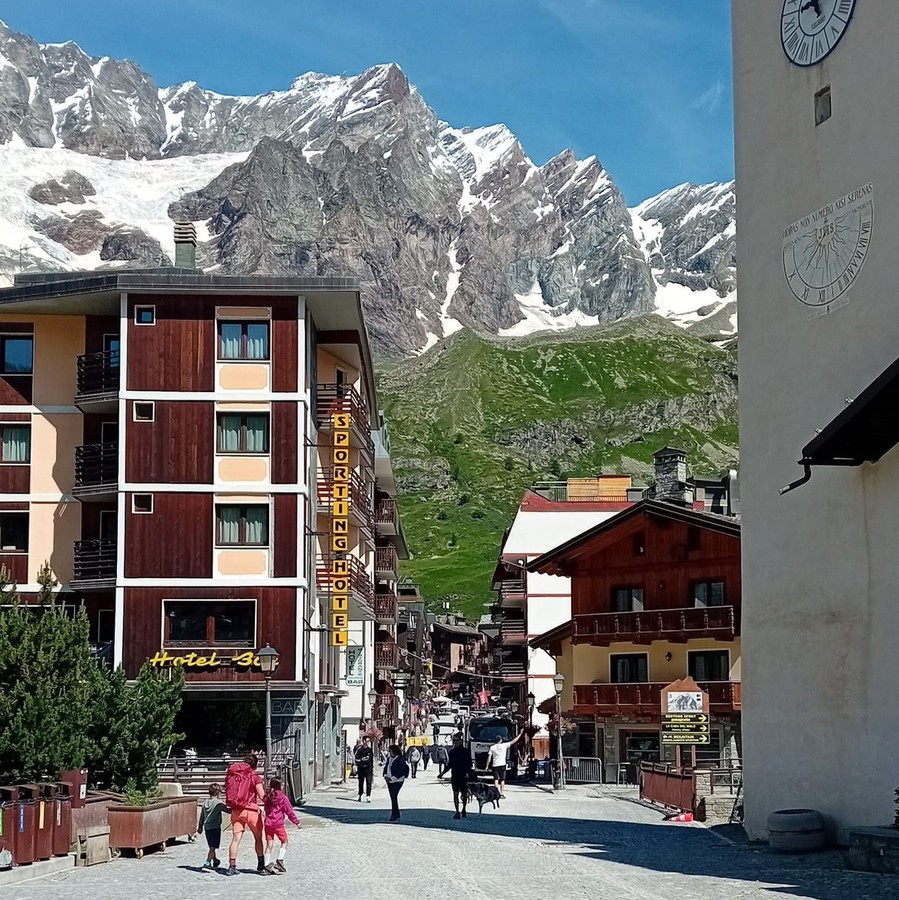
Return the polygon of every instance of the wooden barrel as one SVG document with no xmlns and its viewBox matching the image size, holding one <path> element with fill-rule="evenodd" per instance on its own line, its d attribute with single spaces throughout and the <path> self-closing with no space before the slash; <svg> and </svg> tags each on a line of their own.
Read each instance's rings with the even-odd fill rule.
<svg viewBox="0 0 899 900">
<path fill-rule="evenodd" d="M 809 809 L 786 809 L 773 812 L 767 818 L 767 828 L 771 847 L 778 851 L 788 853 L 800 853 L 813 851 L 824 847 L 826 843 L 823 817 L 820 812 Z"/>
</svg>

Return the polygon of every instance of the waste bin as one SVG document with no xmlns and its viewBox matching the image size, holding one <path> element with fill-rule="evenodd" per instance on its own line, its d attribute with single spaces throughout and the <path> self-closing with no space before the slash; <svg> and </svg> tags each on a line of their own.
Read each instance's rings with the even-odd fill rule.
<svg viewBox="0 0 899 900">
<path fill-rule="evenodd" d="M 67 782 L 57 782 L 53 848 L 53 855 L 58 856 L 66 856 L 70 851 L 72 843 L 72 785 Z"/>
<path fill-rule="evenodd" d="M 54 839 L 56 812 L 56 784 L 49 782 L 37 783 L 38 792 L 37 797 L 35 855 L 38 860 L 50 859 L 54 854 Z"/>
<path fill-rule="evenodd" d="M 44 828 L 38 829 L 39 812 L 43 815 L 44 809 L 40 801 L 40 787 L 34 783 L 19 785 L 20 803 L 25 811 L 24 820 L 25 827 L 31 832 L 30 845 L 32 849 L 32 857 L 30 861 L 50 858 L 52 854 L 52 835 L 48 834 Z M 50 838 L 49 847 L 47 841 L 48 835 Z"/>
<path fill-rule="evenodd" d="M 35 823 L 36 801 L 29 798 L 21 785 L 11 788 L 14 793 L 16 800 L 14 811 L 15 855 L 16 866 L 34 863 L 35 858 Z"/>
<path fill-rule="evenodd" d="M 0 786 L 0 869 L 17 864 L 15 842 L 17 825 L 16 809 L 18 797 L 18 788 L 10 786 Z"/>
<path fill-rule="evenodd" d="M 60 776 L 61 781 L 69 783 L 71 787 L 70 793 L 71 797 L 71 809 L 78 809 L 83 808 L 86 803 L 88 774 L 87 769 L 80 769 L 63 771 Z"/>
</svg>

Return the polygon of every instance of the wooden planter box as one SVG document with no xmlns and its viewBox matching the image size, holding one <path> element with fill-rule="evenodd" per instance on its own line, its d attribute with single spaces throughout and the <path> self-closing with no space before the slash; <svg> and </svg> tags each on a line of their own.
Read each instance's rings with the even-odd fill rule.
<svg viewBox="0 0 899 900">
<path fill-rule="evenodd" d="M 195 833 L 198 817 L 197 803 L 195 797 L 166 799 L 145 807 L 113 806 L 108 808 L 109 836 L 110 847 L 118 850 L 133 849 L 139 859 L 145 848 L 159 845 L 163 850 L 168 842 L 182 836 L 189 837 Z"/>
</svg>

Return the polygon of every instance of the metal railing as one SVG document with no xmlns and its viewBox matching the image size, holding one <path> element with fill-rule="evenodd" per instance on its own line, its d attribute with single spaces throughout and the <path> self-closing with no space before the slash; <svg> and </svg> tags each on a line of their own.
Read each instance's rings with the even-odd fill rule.
<svg viewBox="0 0 899 900">
<path fill-rule="evenodd" d="M 734 637 L 738 632 L 738 617 L 736 609 L 732 606 L 695 607 L 627 612 L 614 612 L 574 616 L 574 642 L 601 644 L 624 641 L 631 642 L 658 635 L 660 639 L 699 637 L 707 636 L 719 638 Z"/>
<path fill-rule="evenodd" d="M 349 555 L 346 559 L 348 564 L 350 592 L 354 594 L 370 606 L 374 599 L 374 584 L 365 567 L 357 557 Z M 316 580 L 319 591 L 326 592 L 330 590 L 333 578 L 332 573 L 333 558 L 329 555 L 319 556 L 316 571 Z"/>
<path fill-rule="evenodd" d="M 90 493 L 90 488 L 94 488 L 117 485 L 118 480 L 118 443 L 100 443 L 75 447 L 75 477 L 74 492 Z"/>
<path fill-rule="evenodd" d="M 565 756 L 565 781 L 569 783 L 590 784 L 600 784 L 604 782 L 604 767 L 603 760 L 599 758 L 585 757 Z"/>
<path fill-rule="evenodd" d="M 370 524 L 373 516 L 370 494 L 365 483 L 355 470 L 350 474 L 349 487 L 350 514 L 358 514 L 366 523 Z M 323 509 L 329 508 L 332 500 L 333 492 L 333 467 L 327 467 L 322 470 L 317 483 L 318 506 Z"/>
<path fill-rule="evenodd" d="M 397 515 L 396 502 L 392 499 L 383 499 L 378 501 L 375 513 L 375 523 L 379 526 L 387 526 L 395 528 L 397 521 Z"/>
<path fill-rule="evenodd" d="M 350 417 L 350 428 L 355 431 L 356 446 L 366 454 L 370 462 L 374 461 L 375 450 L 371 432 L 370 416 L 361 396 L 355 388 L 346 384 L 326 383 L 317 385 L 315 396 L 316 416 L 321 430 L 330 430 L 332 426 L 332 416 L 336 413 L 347 413 Z"/>
<path fill-rule="evenodd" d="M 120 380 L 120 354 L 118 350 L 81 355 L 77 359 L 77 398 L 87 398 L 114 394 L 118 393 Z"/>
<path fill-rule="evenodd" d="M 378 694 L 374 709 L 375 717 L 381 719 L 385 719 L 396 720 L 398 713 L 398 696 L 390 694 Z M 382 705 L 384 708 L 383 715 L 381 709 Z"/>
<path fill-rule="evenodd" d="M 116 575 L 116 540 L 83 540 L 75 542 L 74 549 L 74 573 L 73 582 L 88 582 L 114 580 Z"/>
<path fill-rule="evenodd" d="M 395 670 L 399 665 L 399 647 L 395 642 L 375 641 L 375 668 Z"/>
<path fill-rule="evenodd" d="M 524 620 L 506 620 L 500 623 L 499 637 L 502 643 L 512 644 L 525 642 L 527 638 L 527 632 Z"/>
<path fill-rule="evenodd" d="M 374 609 L 376 621 L 383 622 L 396 623 L 397 619 L 397 600 L 395 594 L 384 592 L 377 592 L 375 595 L 375 602 Z"/>
<path fill-rule="evenodd" d="M 553 502 L 588 503 L 602 502 L 617 503 L 628 502 L 628 492 L 610 492 L 600 489 L 601 482 L 597 481 L 594 490 L 589 489 L 594 486 L 584 481 L 576 482 L 578 490 L 573 492 L 572 485 L 567 481 L 548 481 L 546 482 L 539 482 L 531 486 L 532 491 Z"/>
</svg>

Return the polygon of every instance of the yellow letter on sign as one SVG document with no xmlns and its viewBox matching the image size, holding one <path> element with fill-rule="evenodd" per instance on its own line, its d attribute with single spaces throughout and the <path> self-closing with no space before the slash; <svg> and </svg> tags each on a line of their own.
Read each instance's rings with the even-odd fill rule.
<svg viewBox="0 0 899 900">
<path fill-rule="evenodd" d="M 346 630 L 348 626 L 348 617 L 346 613 L 338 612 L 332 612 L 331 623 L 332 629 L 335 631 L 339 631 Z"/>
<path fill-rule="evenodd" d="M 337 465 L 348 465 L 350 456 L 349 450 L 344 447 L 334 447 L 332 455 L 333 462 Z"/>
<path fill-rule="evenodd" d="M 348 595 L 332 595 L 332 611 L 346 613 L 348 612 Z"/>
<path fill-rule="evenodd" d="M 332 424 L 334 429 L 349 429 L 351 418 L 349 413 L 332 413 Z"/>
<path fill-rule="evenodd" d="M 332 534 L 332 550 L 335 552 L 348 552 L 348 547 L 349 541 L 347 535 L 337 534 Z"/>
<path fill-rule="evenodd" d="M 350 442 L 349 431 L 334 431 L 333 442 L 334 446 L 342 447 L 349 446 Z"/>
<path fill-rule="evenodd" d="M 331 631 L 331 645 L 338 647 L 346 647 L 348 644 L 348 631 Z"/>
<path fill-rule="evenodd" d="M 349 572 L 349 563 L 347 559 L 343 558 L 339 558 L 332 560 L 331 574 L 335 576 L 346 576 Z"/>
</svg>

